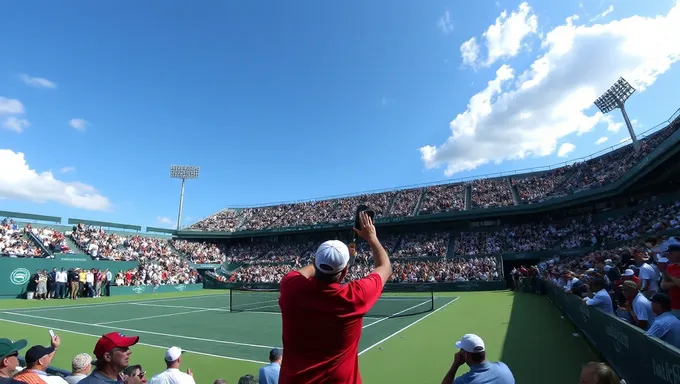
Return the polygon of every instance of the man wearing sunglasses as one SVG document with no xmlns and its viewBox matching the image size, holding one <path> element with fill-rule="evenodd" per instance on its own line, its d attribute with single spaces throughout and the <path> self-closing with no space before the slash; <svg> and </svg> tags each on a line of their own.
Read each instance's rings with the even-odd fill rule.
<svg viewBox="0 0 680 384">
<path fill-rule="evenodd" d="M 90 375 L 80 381 L 79 384 L 141 384 L 141 379 L 137 376 L 124 377 L 121 373 L 129 364 L 129 360 L 131 353 L 130 347 L 136 344 L 139 340 L 139 336 L 126 336 L 117 332 L 112 332 L 101 337 L 97 343 L 94 350 L 94 354 L 97 359 L 94 363 L 95 368 Z"/>
<path fill-rule="evenodd" d="M 10 374 L 13 373 L 18 365 L 18 359 L 19 351 L 27 346 L 27 340 L 19 340 L 15 342 L 5 338 L 1 338 L 0 341 L 0 384 L 21 384 L 21 383 L 10 378 Z"/>
</svg>

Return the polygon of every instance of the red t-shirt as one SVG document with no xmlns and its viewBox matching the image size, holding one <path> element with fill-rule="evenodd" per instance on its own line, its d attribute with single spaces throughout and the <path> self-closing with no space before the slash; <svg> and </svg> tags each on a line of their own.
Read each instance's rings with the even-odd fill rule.
<svg viewBox="0 0 680 384">
<path fill-rule="evenodd" d="M 671 300 L 671 309 L 676 310 L 680 310 L 680 287 L 674 286 L 667 291 Z M 680 265 L 676 264 L 669 264 L 666 270 L 666 274 L 671 277 L 680 278 Z"/>
<path fill-rule="evenodd" d="M 296 271 L 292 271 L 283 278 L 280 285 L 280 296 L 279 303 L 282 314 L 283 341 L 284 355 L 279 377 L 279 384 L 320 383 L 361 384 L 358 363 L 358 346 L 362 331 L 363 317 L 373 306 L 381 295 L 383 286 L 381 276 L 373 272 L 367 277 L 344 284 L 335 283 L 329 284 L 320 282 L 313 277 L 308 279 Z"/>
</svg>

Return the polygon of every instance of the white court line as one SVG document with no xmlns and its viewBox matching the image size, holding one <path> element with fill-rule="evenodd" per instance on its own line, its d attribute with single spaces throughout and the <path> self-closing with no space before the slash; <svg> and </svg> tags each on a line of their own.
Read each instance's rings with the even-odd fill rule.
<svg viewBox="0 0 680 384">
<path fill-rule="evenodd" d="M 178 315 L 191 314 L 203 312 L 211 310 L 209 309 L 202 309 L 198 310 L 188 311 L 183 312 L 179 312 L 166 314 L 150 316 L 135 318 L 125 319 L 121 320 L 111 321 L 97 323 L 97 325 L 103 325 L 116 323 L 130 321 L 142 320 L 158 318 Z"/>
<path fill-rule="evenodd" d="M 154 307 L 171 308 L 188 309 L 192 309 L 206 311 L 231 312 L 227 309 L 215 308 L 193 307 L 189 306 L 163 305 L 159 304 L 152 304 L 140 303 L 134 302 L 136 303 L 129 303 L 129 304 L 148 307 Z"/>
<path fill-rule="evenodd" d="M 41 328 L 46 329 L 51 329 L 57 331 L 92 337 L 99 339 L 102 335 L 96 335 L 80 332 L 51 327 L 44 326 L 26 323 L 10 320 L 4 319 L 0 319 L 0 321 L 22 325 Z M 196 354 L 201 355 L 231 360 L 248 362 L 260 364 L 270 364 L 265 362 L 247 359 L 211 354 L 202 352 L 194 351 L 187 350 L 183 348 L 183 350 L 192 354 Z M 160 346 L 152 344 L 145 343 L 141 343 L 141 342 L 136 345 L 140 345 L 167 350 L 167 346 Z"/>
<path fill-rule="evenodd" d="M 227 297 L 226 295 L 216 294 L 209 295 L 198 295 L 181 297 L 161 299 L 134 300 L 132 301 L 121 301 L 105 303 L 85 303 L 77 305 L 54 306 L 39 308 L 32 308 L 28 309 L 20 308 L 10 310 L 23 313 L 30 313 L 42 311 L 46 311 L 66 309 L 88 308 L 120 305 L 152 302 L 162 302 L 169 301 L 211 297 Z M 85 297 L 80 299 L 86 299 Z"/>
<path fill-rule="evenodd" d="M 93 324 L 81 322 L 31 315 L 20 313 L 16 313 L 5 311 L 3 313 L 11 315 L 41 319 L 87 326 L 97 327 L 110 329 L 114 328 L 120 330 L 128 331 L 136 333 L 140 333 L 149 334 L 167 337 L 173 337 L 191 340 L 210 342 L 224 344 L 244 346 L 266 349 L 272 349 L 276 347 L 253 344 L 225 341 L 178 335 L 174 334 L 174 335 L 149 331 L 135 329 L 115 327 L 116 326 L 110 327 L 105 325 Z"/>
<path fill-rule="evenodd" d="M 460 298 L 456 297 L 441 307 L 433 311 L 402 328 L 381 340 L 377 342 L 358 353 L 359 356 L 370 350 L 391 338 L 402 332 L 421 321 L 437 312 L 442 309 L 446 307 Z"/>
<path fill-rule="evenodd" d="M 394 317 L 407 311 L 425 304 L 432 303 L 432 301 L 426 301 L 424 302 L 423 302 L 403 310 L 396 313 L 387 317 L 385 317 L 376 321 L 363 326 L 362 329 L 364 329 L 379 323 L 386 320 Z"/>
</svg>

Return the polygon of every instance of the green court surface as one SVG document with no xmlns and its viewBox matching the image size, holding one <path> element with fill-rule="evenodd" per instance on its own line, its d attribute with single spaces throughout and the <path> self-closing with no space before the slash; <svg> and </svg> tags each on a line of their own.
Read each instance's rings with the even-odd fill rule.
<svg viewBox="0 0 680 384">
<path fill-rule="evenodd" d="M 68 369 L 72 356 L 84 352 L 91 353 L 98 336 L 111 331 L 140 336 L 140 343 L 133 348 L 132 362 L 141 364 L 151 374 L 163 371 L 163 350 L 175 344 L 187 351 L 183 360 L 183 367 L 192 369 L 198 383 L 207 383 L 221 377 L 232 383 L 245 373 L 256 374 L 259 366 L 265 364 L 270 348 L 281 346 L 281 314 L 266 311 L 276 303 L 264 296 L 241 303 L 246 311 L 230 312 L 228 291 L 204 291 L 184 294 L 164 294 L 90 299 L 41 301 L 9 300 L 0 301 L 0 337 L 27 338 L 30 344 L 49 344 L 48 330 L 53 329 L 62 339 L 62 345 L 53 362 L 54 366 Z M 386 295 L 378 302 L 375 316 L 365 318 L 360 346 L 360 369 L 365 383 L 401 382 L 439 383 L 450 365 L 454 350 L 453 343 L 465 333 L 477 333 L 486 341 L 489 360 L 504 360 L 513 371 L 518 383 L 539 381 L 550 377 L 551 383 L 576 383 L 581 364 L 597 359 L 582 339 L 573 336 L 574 329 L 544 297 L 500 291 L 494 292 L 436 294 L 433 309 L 431 298 L 414 295 Z"/>
</svg>

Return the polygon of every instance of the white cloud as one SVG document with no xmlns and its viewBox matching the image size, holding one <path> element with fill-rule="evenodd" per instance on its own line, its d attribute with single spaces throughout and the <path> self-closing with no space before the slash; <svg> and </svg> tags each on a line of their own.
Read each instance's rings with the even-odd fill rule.
<svg viewBox="0 0 680 384">
<path fill-rule="evenodd" d="M 537 32 L 538 24 L 538 19 L 531 8 L 525 1 L 519 7 L 509 15 L 505 9 L 496 20 L 482 35 L 488 52 L 486 60 L 480 65 L 489 66 L 500 59 L 513 57 L 518 54 L 522 47 L 523 40 L 528 36 Z M 464 47 L 465 44 L 470 44 L 471 40 L 476 45 L 474 38 L 465 42 L 461 47 L 461 53 L 468 51 L 471 47 Z M 463 54 L 463 60 L 464 64 L 471 64 L 475 61 L 470 60 L 471 56 L 466 60 L 465 54 Z M 477 52 L 474 56 L 475 60 L 478 56 L 478 47 Z"/>
<path fill-rule="evenodd" d="M 25 128 L 30 126 L 29 121 L 25 119 L 16 117 L 14 116 L 10 116 L 3 121 L 2 126 L 5 129 L 18 133 L 22 133 Z"/>
<path fill-rule="evenodd" d="M 24 107 L 22 103 L 18 100 L 14 99 L 10 99 L 5 97 L 0 96 L 0 114 L 24 114 Z"/>
<path fill-rule="evenodd" d="M 173 224 L 172 220 L 170 218 L 161 216 L 157 216 L 156 221 L 162 224 L 169 225 Z"/>
<path fill-rule="evenodd" d="M 440 18 L 438 21 L 437 25 L 440 30 L 441 31 L 445 34 L 450 34 L 453 30 L 453 25 L 451 21 L 450 14 L 451 13 L 447 10 Z"/>
<path fill-rule="evenodd" d="M 462 58 L 465 65 L 474 65 L 477 60 L 479 53 L 479 46 L 474 36 L 467 41 L 462 44 L 460 48 Z"/>
<path fill-rule="evenodd" d="M 611 4 L 608 8 L 598 15 L 590 20 L 592 22 L 603 18 L 610 14 L 614 11 L 614 6 L 612 5 Z"/>
<path fill-rule="evenodd" d="M 69 125 L 73 128 L 79 131 L 84 132 L 90 124 L 89 122 L 83 119 L 79 118 L 74 118 L 69 121 Z"/>
<path fill-rule="evenodd" d="M 601 137 L 595 141 L 595 144 L 598 145 L 602 144 L 608 141 L 608 137 L 602 136 L 604 137 Z"/>
<path fill-rule="evenodd" d="M 6 149 L 0 149 L 0 172 L 0 199 L 26 200 L 39 203 L 54 202 L 64 205 L 90 210 L 106 211 L 111 209 L 111 202 L 90 185 L 78 182 L 66 182 L 56 179 L 50 171 L 39 173 L 30 167 L 22 153 Z"/>
<path fill-rule="evenodd" d="M 676 38 L 680 33 L 680 1 L 667 14 L 653 18 L 636 16 L 603 24 L 576 26 L 566 21 L 546 34 L 540 54 L 527 70 L 516 76 L 510 66 L 504 65 L 485 89 L 471 97 L 466 110 L 458 114 L 450 123 L 451 137 L 438 147 L 427 145 L 419 149 L 426 168 L 446 165 L 445 173 L 450 176 L 454 173 L 474 169 L 483 164 L 511 159 L 520 159 L 530 156 L 547 156 L 555 151 L 559 140 L 571 134 L 589 132 L 600 122 L 609 123 L 600 112 L 594 112 L 593 101 L 622 75 L 641 93 L 680 59 L 680 46 Z"/>
<path fill-rule="evenodd" d="M 44 78 L 37 77 L 33 77 L 26 74 L 22 74 L 18 77 L 26 84 L 33 87 L 42 88 L 54 89 L 58 86 L 54 82 Z"/>
<path fill-rule="evenodd" d="M 624 126 L 624 122 L 616 122 L 614 121 L 612 116 L 611 115 L 607 115 L 602 118 L 602 121 L 606 123 L 607 125 L 607 130 L 615 133 L 619 131 Z"/>
<path fill-rule="evenodd" d="M 570 143 L 563 143 L 559 148 L 557 153 L 558 157 L 566 157 L 567 155 L 575 150 L 575 145 Z"/>
<path fill-rule="evenodd" d="M 76 168 L 71 166 L 67 166 L 60 169 L 61 174 L 62 173 L 71 173 L 76 171 Z"/>
</svg>

